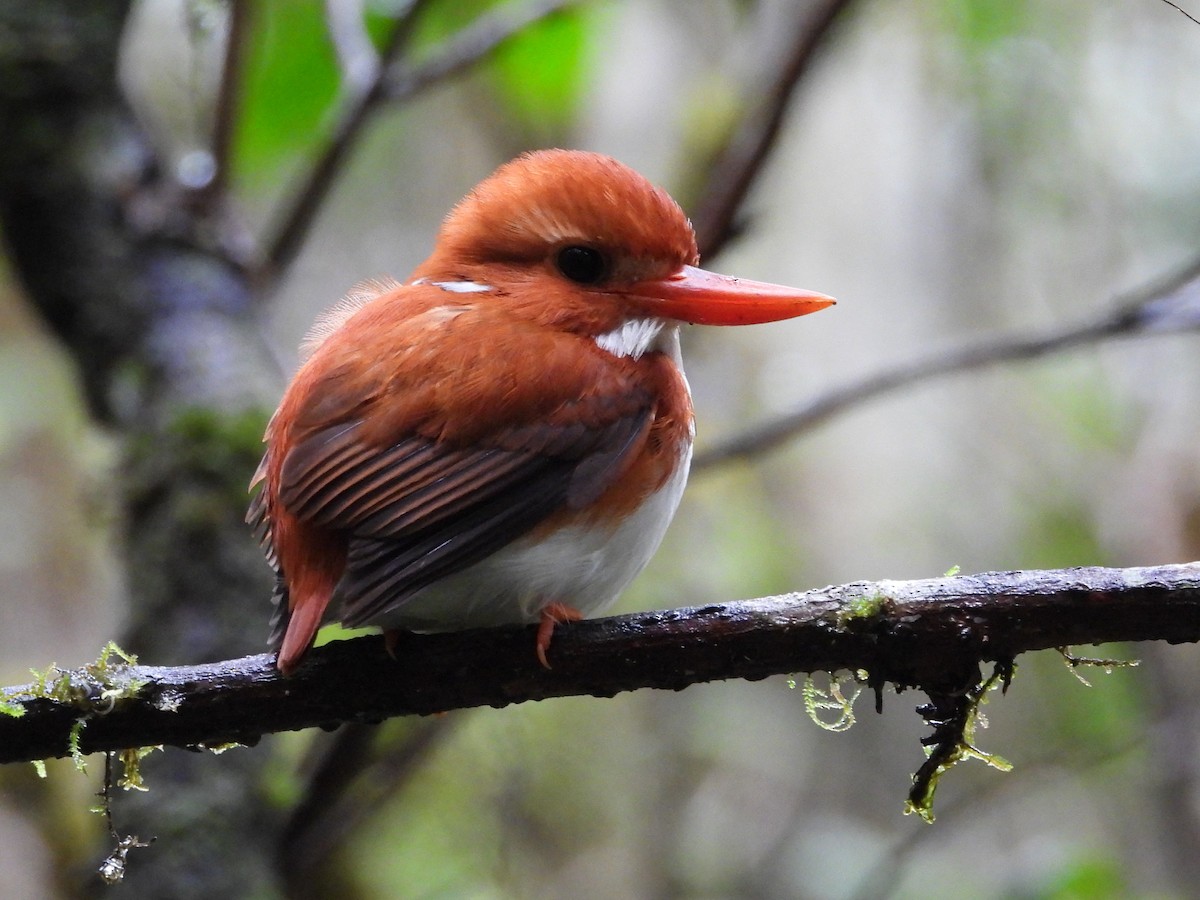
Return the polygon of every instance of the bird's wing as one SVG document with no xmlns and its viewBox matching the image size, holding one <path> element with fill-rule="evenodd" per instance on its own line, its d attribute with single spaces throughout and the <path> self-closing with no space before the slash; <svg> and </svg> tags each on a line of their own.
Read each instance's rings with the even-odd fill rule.
<svg viewBox="0 0 1200 900">
<path fill-rule="evenodd" d="M 292 433 L 284 437 L 275 502 L 298 520 L 343 534 L 349 539 L 346 569 L 338 588 L 343 622 L 366 623 L 423 587 L 491 554 L 559 510 L 585 508 L 620 477 L 644 443 L 654 414 L 654 391 L 638 377 L 636 366 L 598 350 L 589 340 L 506 320 L 482 305 L 455 308 L 453 316 L 436 311 L 380 325 L 388 331 L 359 336 L 353 363 L 324 368 L 303 387 L 307 399 L 295 402 Z"/>
</svg>

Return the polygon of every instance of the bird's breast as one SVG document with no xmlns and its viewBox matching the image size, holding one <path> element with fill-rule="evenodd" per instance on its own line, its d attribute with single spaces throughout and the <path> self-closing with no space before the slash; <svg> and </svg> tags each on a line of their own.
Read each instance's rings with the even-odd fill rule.
<svg viewBox="0 0 1200 900">
<path fill-rule="evenodd" d="M 628 468 L 591 507 L 582 511 L 583 518 L 592 520 L 619 519 L 630 514 L 682 472 L 681 491 L 689 468 L 694 430 L 694 416 L 689 387 L 682 368 L 679 341 L 678 325 L 655 319 L 632 319 L 614 331 L 597 337 L 596 344 L 605 352 L 628 357 L 625 362 L 635 361 L 654 401 L 653 415 L 644 444 L 630 462 Z M 552 518 L 544 527 L 554 527 L 556 521 Z M 617 354 L 614 346 L 630 352 Z"/>
<path fill-rule="evenodd" d="M 592 503 L 580 509 L 564 508 L 487 558 L 422 589 L 371 624 L 419 630 L 440 631 L 517 622 L 536 622 L 544 606 L 555 601 L 574 607 L 585 616 L 597 615 L 609 606 L 647 564 L 659 546 L 684 492 L 692 457 L 693 417 L 689 388 L 680 366 L 676 330 L 668 325 L 664 349 L 646 354 L 638 363 L 655 398 L 653 416 L 641 446 L 624 472 Z"/>
</svg>

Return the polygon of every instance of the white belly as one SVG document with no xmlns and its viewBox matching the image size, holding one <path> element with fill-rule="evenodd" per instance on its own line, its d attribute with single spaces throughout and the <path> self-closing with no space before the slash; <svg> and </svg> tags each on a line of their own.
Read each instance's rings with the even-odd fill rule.
<svg viewBox="0 0 1200 900">
<path fill-rule="evenodd" d="M 437 631 L 515 623 L 536 623 L 543 608 L 550 603 L 560 602 L 579 610 L 586 617 L 597 615 L 612 603 L 654 555 L 678 506 L 687 478 L 691 455 L 690 441 L 671 479 L 616 528 L 567 527 L 541 539 L 522 537 L 489 557 L 426 588 L 369 624 L 423 631 Z"/>
</svg>

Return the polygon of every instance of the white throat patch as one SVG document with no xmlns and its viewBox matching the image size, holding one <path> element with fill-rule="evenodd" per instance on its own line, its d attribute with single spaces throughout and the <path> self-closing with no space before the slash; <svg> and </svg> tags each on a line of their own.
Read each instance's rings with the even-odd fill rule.
<svg viewBox="0 0 1200 900">
<path fill-rule="evenodd" d="M 652 349 L 662 349 L 660 339 L 664 328 L 667 324 L 663 319 L 650 317 L 629 319 L 613 330 L 596 336 L 594 340 L 599 348 L 617 357 L 628 357 L 636 360 Z"/>
</svg>

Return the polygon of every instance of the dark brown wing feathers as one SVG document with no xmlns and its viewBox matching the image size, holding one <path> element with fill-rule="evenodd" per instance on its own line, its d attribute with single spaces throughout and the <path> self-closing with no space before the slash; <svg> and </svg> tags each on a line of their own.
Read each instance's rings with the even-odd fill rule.
<svg viewBox="0 0 1200 900">
<path fill-rule="evenodd" d="M 311 556 L 334 540 L 344 548 L 345 564 L 334 594 L 347 624 L 364 623 L 429 584 L 485 558 L 559 510 L 586 508 L 619 478 L 645 443 L 655 416 L 658 385 L 645 382 L 642 368 L 599 351 L 589 339 L 515 324 L 514 349 L 505 349 L 505 336 L 484 307 L 469 307 L 429 329 L 420 314 L 399 322 L 375 323 L 358 335 L 347 335 L 354 321 L 316 351 L 283 400 L 279 419 L 292 425 L 269 432 L 265 490 L 252 502 L 249 516 L 264 541 L 277 552 L 285 589 L 298 583 L 295 570 L 310 565 Z M 367 354 L 371 362 L 355 380 L 348 365 L 321 365 L 327 353 Z M 280 517 L 287 519 L 288 547 L 278 547 Z M 399 349 L 421 356 L 420 378 Z M 529 359 L 537 359 L 536 378 L 528 378 Z M 490 369 L 485 380 L 479 370 L 485 354 Z M 378 329 L 386 326 L 392 332 L 381 345 Z M 289 605 L 308 602 L 292 594 Z"/>
</svg>

